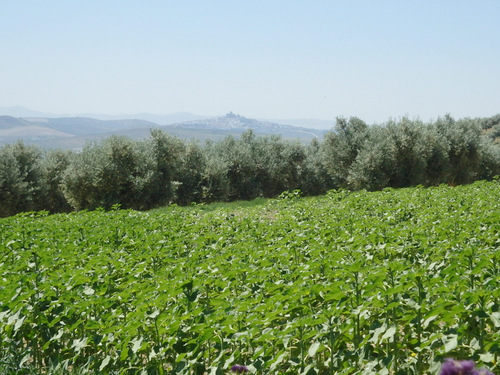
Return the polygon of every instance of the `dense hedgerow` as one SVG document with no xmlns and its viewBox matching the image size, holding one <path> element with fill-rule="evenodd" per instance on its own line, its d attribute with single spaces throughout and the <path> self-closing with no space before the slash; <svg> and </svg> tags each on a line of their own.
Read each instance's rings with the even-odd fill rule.
<svg viewBox="0 0 500 375">
<path fill-rule="evenodd" d="M 467 186 L 396 189 L 375 192 L 334 190 L 321 197 L 300 198 L 299 192 L 282 194 L 279 199 L 260 201 L 258 206 L 206 209 L 204 205 L 142 212 L 128 210 L 96 211 L 53 215 L 30 213 L 0 219 L 0 371 L 7 374 L 71 373 L 114 374 L 223 374 L 235 370 L 258 374 L 437 374 L 445 358 L 467 359 L 498 373 L 500 330 L 500 182 L 478 182 Z M 448 375 L 453 368 L 473 362 L 446 362 L 443 368 Z"/>
<path fill-rule="evenodd" d="M 307 145 L 273 136 L 256 137 L 250 130 L 238 138 L 229 137 L 218 143 L 208 142 L 204 145 L 184 142 L 157 129 L 152 130 L 150 139 L 136 142 L 123 137 L 113 136 L 100 142 L 87 144 L 81 152 L 45 151 L 18 143 L 0 148 L 0 216 L 6 216 L 25 211 L 47 210 L 51 212 L 63 212 L 101 207 L 107 209 L 118 204 L 125 208 L 144 209 L 175 203 L 182 205 L 193 203 L 250 199 L 258 197 L 275 197 L 284 191 L 301 190 L 304 195 L 319 195 L 331 189 L 366 190 L 379 190 L 387 187 L 432 186 L 444 183 L 455 185 L 468 183 L 481 179 L 491 179 L 500 173 L 500 145 L 498 136 L 499 116 L 486 119 L 454 119 L 448 115 L 428 124 L 406 118 L 391 120 L 382 125 L 368 126 L 358 118 L 338 119 L 334 131 L 329 132 L 322 141 L 316 140 Z"/>
</svg>

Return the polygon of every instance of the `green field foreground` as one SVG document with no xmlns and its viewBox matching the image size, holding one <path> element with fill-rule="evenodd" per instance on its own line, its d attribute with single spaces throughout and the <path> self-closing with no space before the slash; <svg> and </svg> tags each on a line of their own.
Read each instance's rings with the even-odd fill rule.
<svg viewBox="0 0 500 375">
<path fill-rule="evenodd" d="M 16 374 L 64 373 L 119 374 L 229 374 L 232 365 L 245 365 L 255 374 L 436 374 L 444 357 L 470 358 L 498 373 L 500 350 L 500 184 L 498 180 L 457 187 L 446 186 L 365 192 L 332 191 L 322 197 L 300 198 L 294 193 L 283 194 L 280 199 L 258 201 L 253 205 L 173 207 L 147 212 L 120 210 L 51 215 L 31 213 L 0 220 L 0 372 Z"/>
</svg>

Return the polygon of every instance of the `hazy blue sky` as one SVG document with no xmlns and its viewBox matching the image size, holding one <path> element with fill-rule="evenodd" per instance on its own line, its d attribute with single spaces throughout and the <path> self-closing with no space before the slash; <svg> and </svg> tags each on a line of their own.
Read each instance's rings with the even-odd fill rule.
<svg viewBox="0 0 500 375">
<path fill-rule="evenodd" d="M 145 112 L 163 114 L 185 111 L 202 115 L 222 115 L 230 111 L 249 117 L 276 119 L 313 118 L 329 120 L 339 116 L 358 116 L 371 124 L 406 115 L 427 120 L 449 113 L 455 117 L 491 116 L 500 112 L 500 1 L 496 0 L 344 1 L 238 0 L 112 1 L 21 0 L 2 2 L 0 6 L 0 106 L 23 106 L 40 111 L 75 114 L 91 112 L 113 114 Z"/>
</svg>

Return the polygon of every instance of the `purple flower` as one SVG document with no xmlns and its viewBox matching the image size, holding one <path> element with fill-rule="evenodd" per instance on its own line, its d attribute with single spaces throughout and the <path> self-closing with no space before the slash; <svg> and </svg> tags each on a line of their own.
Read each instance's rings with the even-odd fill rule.
<svg viewBox="0 0 500 375">
<path fill-rule="evenodd" d="M 231 367 L 231 371 L 238 373 L 245 373 L 249 371 L 247 367 L 242 365 L 235 365 Z"/>
<path fill-rule="evenodd" d="M 485 369 L 478 370 L 475 366 L 474 362 L 470 360 L 459 361 L 450 358 L 446 359 L 441 368 L 440 375 L 495 375 L 489 371 Z"/>
<path fill-rule="evenodd" d="M 480 375 L 495 375 L 492 372 L 486 369 L 481 369 L 477 371 L 477 374 Z"/>
<path fill-rule="evenodd" d="M 464 361 L 459 361 L 459 365 L 461 366 L 461 370 L 464 375 L 467 374 L 473 374 L 476 369 L 475 370 L 475 365 L 473 361 L 469 360 L 462 360 Z"/>
</svg>

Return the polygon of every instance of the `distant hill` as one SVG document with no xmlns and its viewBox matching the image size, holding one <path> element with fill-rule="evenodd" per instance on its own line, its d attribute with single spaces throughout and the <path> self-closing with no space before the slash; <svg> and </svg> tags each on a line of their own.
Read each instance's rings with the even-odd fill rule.
<svg viewBox="0 0 500 375">
<path fill-rule="evenodd" d="M 59 139 L 61 140 L 73 137 L 73 134 L 48 127 L 23 119 L 7 116 L 0 116 L 0 145 L 9 144 L 21 139 L 28 144 L 36 144 L 44 139 Z"/>
<path fill-rule="evenodd" d="M 117 115 L 95 114 L 84 114 L 80 116 L 85 117 L 103 120 L 115 120 L 132 119 L 136 119 L 148 121 L 160 125 L 170 125 L 183 122 L 190 121 L 205 119 L 210 118 L 209 116 L 200 116 L 185 112 L 180 112 L 171 114 L 163 115 L 158 115 L 154 114 L 144 113 Z"/>
<path fill-rule="evenodd" d="M 0 145 L 12 143 L 21 139 L 24 143 L 38 145 L 45 148 L 59 148 L 68 149 L 81 148 L 87 140 L 98 139 L 111 134 L 118 132 L 135 129 L 144 129 L 147 135 L 150 129 L 157 126 L 156 124 L 141 120 L 122 120 L 104 121 L 87 118 L 19 118 L 8 116 L 0 116 Z"/>
<path fill-rule="evenodd" d="M 0 116 L 0 130 L 15 128 L 19 127 L 23 127 L 31 125 L 32 124 L 28 121 L 22 119 L 9 116 Z"/>
<path fill-rule="evenodd" d="M 230 112 L 222 117 L 186 122 L 178 124 L 172 126 L 188 129 L 205 129 L 229 132 L 234 131 L 238 133 L 251 129 L 257 134 L 275 134 L 283 136 L 285 138 L 310 139 L 323 137 L 327 130 L 322 130 L 278 124 L 273 122 L 263 121 L 248 118 Z"/>
<path fill-rule="evenodd" d="M 1 115 L 19 118 L 67 118 L 74 117 L 95 119 L 104 121 L 113 120 L 135 119 L 148 121 L 160 125 L 169 125 L 182 122 L 191 121 L 209 118 L 211 116 L 201 116 L 186 112 L 179 112 L 165 115 L 161 115 L 146 113 L 127 114 L 117 115 L 102 114 L 88 113 L 72 115 L 63 115 L 44 112 L 33 110 L 20 106 L 12 106 L 10 107 L 0 107 L 0 117 Z"/>
<path fill-rule="evenodd" d="M 327 130 L 331 130 L 336 125 L 336 120 L 330 120 L 306 119 L 275 119 L 270 121 L 281 124 L 286 125 L 297 127 L 318 129 Z"/>
<path fill-rule="evenodd" d="M 121 120 L 111 120 L 105 121 L 91 118 L 77 117 L 72 117 L 68 118 L 24 118 L 29 122 L 53 129 L 69 133 L 77 136 L 84 135 L 91 135 L 138 128 L 143 128 L 148 129 L 159 126 L 154 123 L 142 120 L 131 119 Z"/>
<path fill-rule="evenodd" d="M 148 137 L 152 128 L 159 128 L 172 135 L 186 140 L 195 139 L 203 142 L 208 139 L 220 140 L 229 135 L 237 137 L 250 128 L 258 135 L 265 135 L 276 134 L 288 139 L 297 139 L 301 141 L 308 142 L 314 138 L 321 138 L 326 131 L 279 124 L 247 118 L 230 112 L 225 116 L 214 118 L 201 118 L 196 120 L 181 122 L 171 125 L 161 125 L 146 120 L 130 119 L 103 120 L 85 117 L 31 117 L 19 118 L 11 116 L 0 116 L 0 146 L 20 140 L 27 144 L 33 144 L 45 148 L 80 149 L 89 141 L 103 139 L 114 134 L 128 137 L 134 139 L 144 139 Z"/>
</svg>

